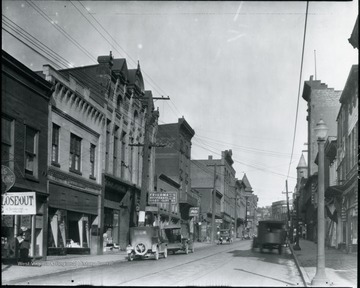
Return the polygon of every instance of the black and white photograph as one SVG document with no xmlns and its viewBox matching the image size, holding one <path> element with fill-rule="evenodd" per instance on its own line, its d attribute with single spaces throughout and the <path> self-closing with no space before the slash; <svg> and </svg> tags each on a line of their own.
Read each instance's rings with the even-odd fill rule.
<svg viewBox="0 0 360 288">
<path fill-rule="evenodd" d="M 358 287 L 358 166 L 359 162 L 358 125 L 358 62 L 359 56 L 358 1 L 154 1 L 2 0 L 1 171 L 1 285 L 16 286 L 245 287 Z"/>
</svg>

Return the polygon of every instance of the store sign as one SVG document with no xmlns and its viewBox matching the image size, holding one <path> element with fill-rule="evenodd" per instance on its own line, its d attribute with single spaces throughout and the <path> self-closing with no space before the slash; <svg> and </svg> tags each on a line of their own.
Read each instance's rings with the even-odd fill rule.
<svg viewBox="0 0 360 288">
<path fill-rule="evenodd" d="M 223 219 L 215 219 L 215 223 L 223 223 Z"/>
<path fill-rule="evenodd" d="M 199 216 L 199 207 L 191 207 L 189 211 L 189 215 L 190 217 L 195 216 L 193 217 Z"/>
<path fill-rule="evenodd" d="M 1 192 L 6 192 L 11 189 L 12 186 L 14 185 L 16 177 L 15 176 L 14 172 L 8 167 L 4 165 L 2 165 L 1 170 L 2 182 L 4 186 L 5 189 L 3 190 L 6 190 Z"/>
<path fill-rule="evenodd" d="M 12 192 L 2 195 L 2 215 L 36 215 L 36 192 Z"/>
<path fill-rule="evenodd" d="M 176 192 L 150 192 L 149 195 L 149 204 L 168 203 L 170 202 L 174 204 L 175 202 L 176 204 Z"/>
</svg>

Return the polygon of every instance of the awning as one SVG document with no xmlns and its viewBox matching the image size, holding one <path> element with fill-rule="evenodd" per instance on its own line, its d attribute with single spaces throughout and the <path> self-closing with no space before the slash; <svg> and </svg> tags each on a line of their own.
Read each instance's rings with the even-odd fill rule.
<svg viewBox="0 0 360 288">
<path fill-rule="evenodd" d="M 335 186 L 330 186 L 326 189 L 325 193 L 325 197 L 327 198 L 336 197 L 342 197 L 342 195 L 345 190 L 343 186 L 341 185 L 333 185 Z"/>
</svg>

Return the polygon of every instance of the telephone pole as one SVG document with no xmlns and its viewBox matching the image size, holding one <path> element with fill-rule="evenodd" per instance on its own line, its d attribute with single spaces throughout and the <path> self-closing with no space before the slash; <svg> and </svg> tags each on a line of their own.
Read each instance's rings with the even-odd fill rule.
<svg viewBox="0 0 360 288">
<path fill-rule="evenodd" d="M 212 225 L 211 242 L 214 243 L 215 241 L 215 230 L 216 226 L 215 222 L 216 198 L 216 185 L 217 171 L 217 166 L 226 166 L 224 165 L 219 165 L 215 163 L 216 164 L 210 164 L 206 166 L 213 166 L 214 168 L 214 177 L 213 184 L 212 203 Z"/>
<path fill-rule="evenodd" d="M 286 179 L 286 192 L 281 192 L 284 194 L 286 194 L 287 208 L 287 226 L 289 230 L 290 227 L 290 214 L 289 199 L 288 193 L 292 193 L 293 192 L 289 192 L 288 189 L 288 182 Z"/>
<path fill-rule="evenodd" d="M 142 177 L 141 188 L 139 214 L 138 222 L 138 226 L 145 226 L 145 219 L 146 197 L 148 192 L 149 178 L 149 163 L 150 159 L 149 159 L 152 146 L 153 147 L 163 147 L 166 145 L 159 145 L 150 143 L 150 127 L 156 120 L 159 116 L 159 111 L 153 111 L 153 99 L 160 100 L 170 100 L 170 98 L 160 97 L 152 97 L 150 90 L 148 95 L 142 98 L 147 98 L 147 110 L 145 118 L 144 144 L 137 143 L 139 144 L 129 144 L 129 146 L 143 146 L 143 154 Z"/>
</svg>

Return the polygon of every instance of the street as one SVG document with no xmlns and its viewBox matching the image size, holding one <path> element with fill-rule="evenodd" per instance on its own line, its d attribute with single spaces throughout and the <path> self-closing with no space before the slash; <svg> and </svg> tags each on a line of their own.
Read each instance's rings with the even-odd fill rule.
<svg viewBox="0 0 360 288">
<path fill-rule="evenodd" d="M 157 262 L 153 259 L 134 260 L 133 262 L 124 261 L 110 265 L 78 269 L 45 276 L 30 278 L 25 281 L 12 283 L 18 285 L 88 285 L 121 286 L 244 286 L 280 286 L 284 287 L 293 286 L 304 286 L 299 273 L 289 249 L 283 249 L 283 254 L 279 255 L 276 250 L 271 251 L 264 250 L 263 255 L 258 251 L 251 251 L 251 241 L 245 240 L 230 244 L 202 247 L 187 255 L 179 252 L 175 255 L 170 254 L 167 259 L 160 258 Z"/>
</svg>

